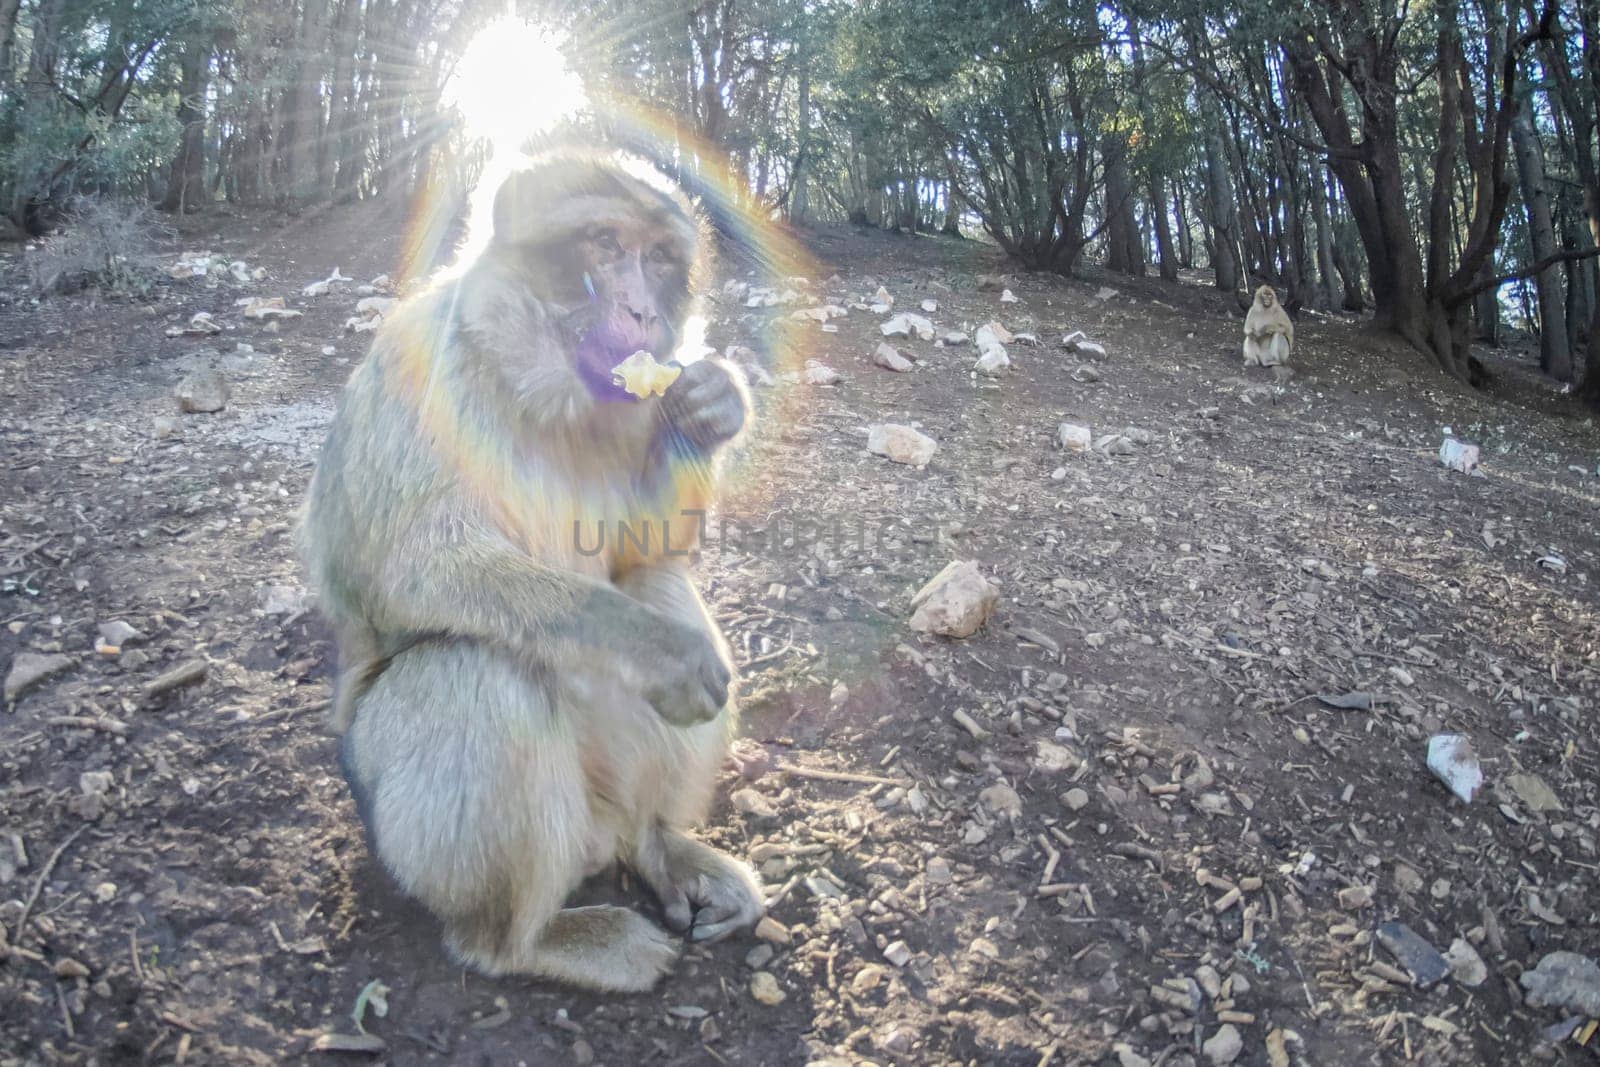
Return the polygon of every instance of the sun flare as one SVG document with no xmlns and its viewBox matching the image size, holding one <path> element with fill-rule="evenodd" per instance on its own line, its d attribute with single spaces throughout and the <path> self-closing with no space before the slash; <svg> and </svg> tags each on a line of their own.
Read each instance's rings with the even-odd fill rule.
<svg viewBox="0 0 1600 1067">
<path fill-rule="evenodd" d="M 579 78 L 573 73 L 561 51 L 562 37 L 524 20 L 508 16 L 492 21 L 472 39 L 442 91 L 444 102 L 460 111 L 470 136 L 487 139 L 496 151 L 516 149 L 525 138 L 548 130 L 586 105 L 587 95 Z"/>
</svg>

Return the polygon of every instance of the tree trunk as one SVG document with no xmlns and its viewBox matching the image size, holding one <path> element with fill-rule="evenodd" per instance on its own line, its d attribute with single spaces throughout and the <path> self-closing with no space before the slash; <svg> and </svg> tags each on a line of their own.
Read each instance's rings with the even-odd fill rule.
<svg viewBox="0 0 1600 1067">
<path fill-rule="evenodd" d="M 1160 277 L 1171 282 L 1178 278 L 1178 266 L 1171 227 L 1166 207 L 1167 199 L 1164 184 L 1159 178 L 1152 178 L 1150 185 L 1150 208 L 1157 244 Z"/>
<path fill-rule="evenodd" d="M 1143 249 L 1139 241 L 1131 181 L 1127 161 L 1127 141 L 1113 133 L 1102 142 L 1105 161 L 1105 212 L 1108 249 L 1107 266 L 1109 270 L 1134 276 L 1143 276 L 1145 272 Z"/>
<path fill-rule="evenodd" d="M 1474 319 L 1476 340 L 1491 347 L 1498 347 L 1500 342 L 1500 311 L 1498 290 L 1490 288 L 1480 293 L 1474 299 Z M 1495 264 L 1492 257 L 1487 259 L 1480 269 L 1478 282 L 1486 282 L 1494 277 Z"/>
<path fill-rule="evenodd" d="M 1205 172 L 1210 221 L 1213 237 L 1209 251 L 1217 288 L 1225 292 L 1236 292 L 1240 289 L 1241 279 L 1239 256 L 1239 227 L 1236 198 L 1221 134 L 1221 119 L 1214 100 L 1207 94 L 1202 97 L 1202 117 L 1205 130 Z"/>
<path fill-rule="evenodd" d="M 206 127 L 204 105 L 209 73 L 211 48 L 209 39 L 197 38 L 186 43 L 180 62 L 180 95 L 176 115 L 182 128 L 178 148 L 170 169 L 170 177 L 161 207 L 164 211 L 181 213 L 192 209 L 204 195 L 204 163 Z"/>
<path fill-rule="evenodd" d="M 1178 183 L 1173 200 L 1173 205 L 1177 226 L 1177 238 L 1179 265 L 1184 269 L 1193 269 L 1195 264 L 1193 237 L 1191 230 L 1182 183 Z"/>
<path fill-rule="evenodd" d="M 1542 261 L 1558 251 L 1541 146 L 1531 118 L 1531 99 L 1524 97 L 1512 122 L 1511 133 L 1528 220 L 1530 239 L 1535 261 Z M 1541 366 L 1546 373 L 1562 381 L 1571 381 L 1573 376 L 1572 354 L 1569 346 L 1562 288 L 1562 271 L 1558 264 L 1535 274 L 1538 301 Z"/>
<path fill-rule="evenodd" d="M 810 134 L 810 74 L 808 58 L 803 47 L 798 60 L 800 70 L 798 87 L 797 120 L 799 132 L 788 203 L 788 217 L 791 224 L 804 225 L 808 222 L 809 206 L 807 186 L 809 168 Z"/>
<path fill-rule="evenodd" d="M 1316 235 L 1317 253 L 1317 272 L 1319 284 L 1319 304 L 1330 312 L 1337 308 L 1340 299 L 1334 259 L 1332 226 L 1329 216 L 1326 187 L 1318 164 L 1314 162 L 1312 166 L 1311 183 L 1311 196 Z"/>
</svg>

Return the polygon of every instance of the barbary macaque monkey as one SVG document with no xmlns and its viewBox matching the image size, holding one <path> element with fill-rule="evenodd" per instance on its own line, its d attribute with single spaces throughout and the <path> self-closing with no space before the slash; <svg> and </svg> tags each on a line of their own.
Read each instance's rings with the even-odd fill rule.
<svg viewBox="0 0 1600 1067">
<path fill-rule="evenodd" d="M 1276 296 L 1275 290 L 1269 285 L 1262 285 L 1257 290 L 1252 305 L 1247 314 L 1244 327 L 1243 355 L 1245 366 L 1275 366 L 1287 362 L 1292 352 L 1294 331 L 1293 324 Z"/>
<path fill-rule="evenodd" d="M 604 991 L 644 991 L 672 966 L 677 942 L 643 914 L 618 906 L 564 907 L 579 882 L 620 859 L 659 898 L 667 925 L 696 941 L 711 941 L 752 925 L 763 912 L 759 883 L 749 867 L 685 834 L 706 813 L 733 726 L 731 654 L 689 578 L 685 559 L 711 495 L 714 456 L 743 427 L 749 402 L 736 378 L 715 359 L 689 363 L 658 396 L 630 396 L 610 372 L 638 351 L 667 360 L 682 333 L 702 255 L 700 227 L 687 197 L 644 163 L 556 152 L 533 160 L 500 183 L 492 204 L 492 238 L 475 258 L 401 303 L 380 328 L 366 362 L 353 374 L 313 476 L 303 531 L 304 552 L 342 657 L 333 710 L 342 764 L 376 854 L 401 887 L 442 919 L 448 951 L 484 974 L 527 973 Z"/>
</svg>

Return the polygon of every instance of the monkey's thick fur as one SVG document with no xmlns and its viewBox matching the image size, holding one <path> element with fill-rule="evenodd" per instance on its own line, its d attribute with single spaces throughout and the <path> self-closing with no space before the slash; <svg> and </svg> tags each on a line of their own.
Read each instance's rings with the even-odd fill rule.
<svg viewBox="0 0 1600 1067">
<path fill-rule="evenodd" d="M 1244 328 L 1243 357 L 1245 366 L 1275 366 L 1287 362 L 1292 352 L 1294 335 L 1293 324 L 1270 285 L 1261 285 L 1246 316 Z"/>
<path fill-rule="evenodd" d="M 474 261 L 404 301 L 387 320 L 347 390 L 313 477 L 302 534 L 303 554 L 337 636 L 341 666 L 333 715 L 343 764 L 375 852 L 401 887 L 441 918 L 451 955 L 486 974 L 529 973 L 614 992 L 647 989 L 672 965 L 677 943 L 644 915 L 620 906 L 563 907 L 581 880 L 620 859 L 657 895 L 667 924 L 697 940 L 714 940 L 754 923 L 762 911 L 759 885 L 751 869 L 684 834 L 706 812 L 733 725 L 731 656 L 691 582 L 682 555 L 699 527 L 682 513 L 709 503 L 714 451 L 741 428 L 748 405 L 735 379 L 714 360 L 691 364 L 660 399 L 601 403 L 573 368 L 580 341 L 606 322 L 665 357 L 689 310 L 689 278 L 700 258 L 698 225 L 684 195 L 640 163 L 554 154 L 506 178 L 494 199 L 493 237 Z M 615 538 L 617 521 L 650 531 L 646 551 Z M 612 539 L 594 553 L 601 521 Z"/>
</svg>

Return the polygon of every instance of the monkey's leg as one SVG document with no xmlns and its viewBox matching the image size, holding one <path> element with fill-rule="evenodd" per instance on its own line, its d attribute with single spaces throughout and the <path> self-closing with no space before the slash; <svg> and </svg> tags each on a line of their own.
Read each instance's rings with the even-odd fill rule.
<svg viewBox="0 0 1600 1067">
<path fill-rule="evenodd" d="M 423 902 L 446 926 L 446 944 L 454 958 L 487 974 L 525 973 L 558 979 L 597 990 L 646 990 L 669 969 L 677 951 L 666 933 L 632 910 L 608 907 L 562 909 L 599 840 L 574 727 L 537 678 L 508 657 L 468 640 L 422 643 L 398 655 L 357 701 L 354 720 L 342 742 L 341 759 L 367 826 L 373 849 L 404 891 Z"/>
<path fill-rule="evenodd" d="M 1245 367 L 1261 365 L 1261 348 L 1255 338 L 1247 335 L 1243 343 L 1243 359 Z"/>
<path fill-rule="evenodd" d="M 1274 333 L 1268 343 L 1266 356 L 1263 360 L 1263 364 L 1269 366 L 1276 366 L 1288 361 L 1290 353 L 1290 346 L 1287 336 L 1281 333 Z"/>
<path fill-rule="evenodd" d="M 668 926 L 696 941 L 714 941 L 754 924 L 764 912 L 760 882 L 748 865 L 686 835 L 682 828 L 703 818 L 732 727 L 732 709 L 726 719 L 687 729 L 657 725 L 662 735 L 654 751 L 663 765 L 650 779 L 670 783 L 670 788 L 653 796 L 644 794 L 636 812 L 637 823 L 624 834 L 624 860 L 660 899 Z M 669 563 L 635 568 L 620 579 L 617 587 L 667 615 L 703 629 L 731 665 L 728 648 L 684 569 Z"/>
</svg>

